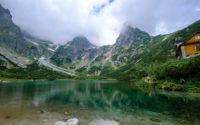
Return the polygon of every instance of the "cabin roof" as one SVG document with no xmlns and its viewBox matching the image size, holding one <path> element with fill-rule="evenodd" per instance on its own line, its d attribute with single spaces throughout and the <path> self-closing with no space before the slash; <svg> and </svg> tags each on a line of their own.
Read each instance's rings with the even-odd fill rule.
<svg viewBox="0 0 200 125">
<path fill-rule="evenodd" d="M 199 33 L 200 35 L 200 31 L 199 31 L 195 33 L 191 35 L 191 36 L 184 40 L 184 42 L 182 42 L 179 46 L 188 45 L 191 44 L 195 44 L 193 43 L 187 43 L 187 41 L 188 41 L 197 34 Z M 194 43 L 198 43 L 200 42 L 196 42 Z"/>
<path fill-rule="evenodd" d="M 184 41 L 184 43 L 191 39 L 193 37 L 197 34 L 199 33 L 200 35 L 200 31 L 199 31 L 195 33 L 194 33 Z"/>
</svg>

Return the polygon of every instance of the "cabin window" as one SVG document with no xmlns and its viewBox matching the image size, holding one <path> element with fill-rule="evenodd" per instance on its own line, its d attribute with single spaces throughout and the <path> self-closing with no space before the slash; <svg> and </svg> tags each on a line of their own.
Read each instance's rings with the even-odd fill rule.
<svg viewBox="0 0 200 125">
<path fill-rule="evenodd" d="M 199 35 L 194 38 L 199 39 L 200 39 L 200 35 Z"/>
<path fill-rule="evenodd" d="M 200 45 L 197 45 L 196 48 L 197 51 L 200 51 Z"/>
</svg>

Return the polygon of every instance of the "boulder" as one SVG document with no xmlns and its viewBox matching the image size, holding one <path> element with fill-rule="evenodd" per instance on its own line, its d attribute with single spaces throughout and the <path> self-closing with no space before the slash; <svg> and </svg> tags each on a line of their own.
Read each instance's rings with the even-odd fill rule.
<svg viewBox="0 0 200 125">
<path fill-rule="evenodd" d="M 88 125 L 119 125 L 121 124 L 113 120 L 109 120 L 97 119 L 99 120 L 95 120 L 89 123 Z"/>
<path fill-rule="evenodd" d="M 66 121 L 67 122 L 62 121 L 58 121 L 54 124 L 57 125 L 78 125 L 78 119 L 77 118 L 73 118 Z"/>
</svg>

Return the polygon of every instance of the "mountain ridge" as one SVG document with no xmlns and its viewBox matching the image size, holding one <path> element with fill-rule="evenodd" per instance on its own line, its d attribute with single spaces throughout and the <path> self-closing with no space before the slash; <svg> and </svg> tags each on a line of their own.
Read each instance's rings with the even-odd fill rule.
<svg viewBox="0 0 200 125">
<path fill-rule="evenodd" d="M 66 45 L 68 45 L 75 48 L 79 50 L 86 49 L 93 47 L 97 47 L 91 43 L 85 36 L 75 36 L 77 37 L 73 38 L 73 40 L 66 43 Z"/>
<path fill-rule="evenodd" d="M 146 32 L 139 29 L 140 28 L 133 27 L 129 25 L 124 25 L 121 32 L 118 37 L 115 44 L 106 46 L 99 46 L 94 45 L 84 36 L 76 36 L 70 41 L 63 45 L 57 46 L 51 42 L 39 39 L 23 31 L 16 25 L 12 21 L 12 17 L 9 10 L 5 9 L 0 6 L 0 20 L 3 20 L 0 23 L 0 55 L 1 53 L 0 61 L 5 62 L 1 64 L 5 66 L 7 62 L 8 63 L 7 67 L 14 65 L 8 61 L 13 62 L 19 66 L 25 67 L 27 65 L 42 58 L 51 63 L 74 73 L 75 72 L 80 75 L 87 76 L 105 76 L 117 78 L 115 77 L 117 76 L 109 75 L 113 73 L 119 76 L 127 76 L 126 80 L 127 79 L 133 79 L 133 76 L 139 72 L 137 67 L 147 67 L 156 64 L 160 65 L 161 64 L 175 59 L 175 43 L 179 40 L 183 41 L 194 33 L 200 30 L 200 20 L 195 22 L 187 27 L 183 29 L 173 33 L 163 35 L 151 36 Z M 7 51 L 3 52 L 5 48 Z M 137 73 L 134 71 L 138 71 Z"/>
</svg>

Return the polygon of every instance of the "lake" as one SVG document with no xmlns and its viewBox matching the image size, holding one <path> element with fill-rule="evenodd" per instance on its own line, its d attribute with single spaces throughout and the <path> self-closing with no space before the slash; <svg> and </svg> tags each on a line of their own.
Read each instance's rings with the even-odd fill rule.
<svg viewBox="0 0 200 125">
<path fill-rule="evenodd" d="M 88 80 L 84 81 L 72 80 L 60 80 L 58 81 L 42 81 L 10 83 L 0 83 L 0 125 L 53 125 L 58 121 L 66 120 L 70 118 L 79 118 L 79 125 L 117 125 L 118 122 L 121 125 L 200 125 L 200 94 L 194 94 L 175 92 L 158 91 L 139 89 L 131 86 L 127 82 Z"/>
</svg>

